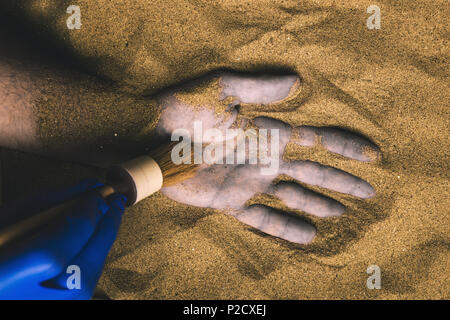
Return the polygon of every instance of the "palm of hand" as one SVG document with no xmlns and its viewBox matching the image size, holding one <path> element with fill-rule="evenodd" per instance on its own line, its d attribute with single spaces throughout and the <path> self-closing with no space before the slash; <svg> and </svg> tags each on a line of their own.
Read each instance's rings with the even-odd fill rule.
<svg viewBox="0 0 450 320">
<path fill-rule="evenodd" d="M 292 143 L 307 148 L 319 144 L 327 150 L 353 160 L 366 162 L 374 160 L 379 154 L 378 148 L 371 142 L 355 134 L 339 129 L 324 127 L 320 128 L 304 126 L 293 128 L 289 125 L 273 118 L 258 117 L 251 120 L 250 124 L 262 129 L 279 129 L 279 170 L 273 174 L 262 174 L 261 168 L 268 166 L 260 164 L 224 164 L 202 165 L 195 176 L 177 185 L 163 188 L 162 192 L 171 199 L 185 204 L 222 210 L 232 215 L 240 221 L 271 235 L 292 242 L 302 244 L 311 243 L 316 233 L 315 227 L 297 215 L 281 211 L 262 204 L 248 204 L 251 199 L 260 194 L 270 194 L 290 209 L 322 218 L 342 215 L 346 207 L 335 200 L 292 181 L 278 181 L 281 174 L 305 185 L 316 186 L 340 193 L 344 193 L 362 199 L 374 197 L 375 192 L 372 186 L 364 180 L 338 169 L 307 160 L 285 161 L 283 157 L 287 144 Z M 241 103 L 261 105 L 275 103 L 291 95 L 296 89 L 299 83 L 298 77 L 292 75 L 276 76 L 257 76 L 239 75 L 224 73 L 213 79 L 215 91 L 200 95 L 194 90 L 187 88 L 175 89 L 165 93 L 158 98 L 163 111 L 157 129 L 157 135 L 166 135 L 179 128 L 183 128 L 194 134 L 194 121 L 201 121 L 204 130 L 213 128 L 223 132 L 230 128 L 242 128 L 250 123 L 246 119 L 241 119 L 235 106 Z M 211 137 L 203 134 L 203 142 L 209 142 Z"/>
</svg>

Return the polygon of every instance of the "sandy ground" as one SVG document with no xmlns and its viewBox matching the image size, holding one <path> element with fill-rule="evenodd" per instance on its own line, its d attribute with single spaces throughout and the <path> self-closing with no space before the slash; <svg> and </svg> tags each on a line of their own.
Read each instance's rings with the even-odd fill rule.
<svg viewBox="0 0 450 320">
<path fill-rule="evenodd" d="M 356 299 L 449 298 L 449 173 L 448 38 L 447 19 L 450 15 L 445 1 L 249 1 L 146 1 L 59 1 L 57 5 L 48 1 L 10 1 L 13 11 L 46 31 L 83 63 L 91 74 L 108 79 L 119 91 L 133 96 L 125 101 L 121 94 L 117 99 L 123 107 L 96 109 L 109 97 L 90 98 L 94 107 L 84 110 L 53 110 L 53 104 L 42 100 L 38 104 L 42 117 L 40 134 L 50 142 L 48 122 L 53 124 L 57 139 L 67 132 L 89 144 L 91 131 L 82 130 L 95 127 L 97 111 L 110 116 L 96 131 L 126 128 L 131 119 L 142 119 L 142 113 L 133 112 L 134 102 L 162 88 L 219 68 L 230 68 L 241 71 L 257 71 L 263 69 L 287 69 L 298 73 L 302 79 L 301 93 L 275 110 L 248 110 L 247 116 L 269 115 L 295 125 L 337 126 L 356 131 L 372 139 L 381 149 L 383 156 L 379 162 L 364 167 L 317 151 L 290 150 L 292 158 L 309 159 L 340 168 L 363 178 L 376 188 L 377 196 L 365 203 L 342 195 L 339 200 L 350 209 L 341 217 L 315 221 L 319 236 L 311 245 L 300 247 L 255 231 L 221 212 L 190 207 L 176 203 L 158 193 L 128 210 L 98 288 L 113 299 L 159 299 L 270 298 L 274 299 L 343 298 Z M 36 187 L 74 181 L 84 175 L 102 175 L 101 170 L 3 151 L 4 198 L 12 198 Z M 82 29 L 75 32 L 67 30 L 65 8 L 70 4 L 79 4 L 83 11 Z M 367 266 L 377 264 L 382 271 L 382 290 L 367 290 Z M 368 30 L 366 8 L 373 4 L 379 5 L 382 13 L 381 30 Z M 42 170 L 28 170 L 34 177 L 24 190 L 16 187 L 24 168 L 38 168 Z M 138 131 L 140 138 L 150 133 L 155 120 L 149 115 Z M 83 125 L 66 117 L 76 113 Z M 142 110 L 143 104 L 136 103 L 136 110 Z"/>
</svg>

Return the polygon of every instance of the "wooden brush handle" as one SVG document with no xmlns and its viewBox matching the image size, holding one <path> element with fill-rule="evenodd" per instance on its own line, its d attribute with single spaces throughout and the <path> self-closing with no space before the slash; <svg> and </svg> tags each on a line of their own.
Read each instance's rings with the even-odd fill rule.
<svg viewBox="0 0 450 320">
<path fill-rule="evenodd" d="M 0 231 L 0 249 L 4 248 L 36 233 L 44 227 L 54 221 L 70 213 L 74 207 L 88 197 L 92 195 L 93 192 L 98 192 L 104 199 L 116 192 L 113 187 L 105 185 L 89 191 L 68 200 L 53 207 L 7 227 Z"/>
<path fill-rule="evenodd" d="M 92 192 L 96 192 L 104 198 L 116 193 L 122 194 L 126 196 L 128 200 L 127 205 L 130 206 L 152 194 L 159 190 L 162 186 L 163 178 L 161 170 L 157 163 L 151 157 L 143 156 L 132 160 L 110 169 L 108 176 L 108 184 L 89 191 L 68 200 L 53 207 L 7 227 L 0 231 L 0 249 L 17 242 L 23 238 L 31 236 L 50 223 L 70 213 L 71 209 L 86 198 L 92 195 Z"/>
</svg>

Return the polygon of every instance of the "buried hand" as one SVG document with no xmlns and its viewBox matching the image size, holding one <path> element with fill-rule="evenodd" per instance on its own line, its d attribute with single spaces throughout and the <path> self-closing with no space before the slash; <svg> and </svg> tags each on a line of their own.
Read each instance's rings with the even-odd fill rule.
<svg viewBox="0 0 450 320">
<path fill-rule="evenodd" d="M 162 192 L 171 199 L 186 204 L 223 210 L 242 222 L 271 235 L 299 244 L 311 243 L 316 233 L 315 227 L 298 215 L 278 210 L 262 204 L 249 204 L 249 200 L 260 194 L 270 194 L 292 211 L 323 218 L 342 215 L 346 207 L 331 196 L 335 193 L 347 194 L 355 198 L 366 199 L 375 196 L 375 190 L 370 184 L 360 178 L 339 169 L 308 160 L 299 160 L 287 161 L 283 156 L 289 143 L 293 143 L 301 148 L 307 148 L 319 145 L 329 152 L 340 155 L 352 161 L 368 162 L 376 159 L 379 155 L 379 150 L 373 143 L 358 135 L 338 128 L 303 126 L 294 128 L 283 122 L 269 117 L 256 117 L 250 121 L 240 118 L 235 106 L 240 104 L 269 105 L 290 97 L 299 86 L 299 78 L 293 75 L 258 75 L 252 76 L 227 73 L 222 73 L 210 81 L 208 86 L 202 89 L 202 83 L 194 84 L 201 88 L 186 87 L 169 91 L 159 97 L 162 113 L 157 129 L 158 135 L 169 135 L 179 129 L 183 129 L 193 137 L 194 142 L 210 142 L 227 144 L 231 135 L 227 136 L 227 128 L 252 128 L 267 129 L 270 137 L 268 146 L 275 158 L 271 157 L 270 170 L 260 161 L 256 164 L 249 164 L 249 151 L 247 147 L 245 164 L 237 164 L 226 159 L 227 152 L 222 153 L 223 164 L 218 163 L 210 165 L 203 163 L 195 176 L 174 186 L 163 188 Z M 328 190 L 328 196 L 310 189 L 313 185 Z M 279 175 L 289 178 L 280 181 Z"/>
</svg>

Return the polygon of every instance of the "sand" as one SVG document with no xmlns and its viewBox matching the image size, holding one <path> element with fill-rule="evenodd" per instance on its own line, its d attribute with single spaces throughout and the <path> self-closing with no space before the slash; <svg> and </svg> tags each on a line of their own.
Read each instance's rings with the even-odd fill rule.
<svg viewBox="0 0 450 320">
<path fill-rule="evenodd" d="M 348 161 L 316 149 L 289 148 L 289 158 L 313 160 L 345 170 L 366 180 L 376 189 L 377 197 L 363 201 L 343 195 L 337 199 L 349 208 L 341 218 L 313 219 L 319 234 L 311 245 L 297 246 L 255 231 L 222 212 L 186 206 L 170 200 L 158 193 L 127 211 L 117 240 L 108 258 L 98 289 L 113 299 L 213 299 L 217 298 L 320 299 L 448 299 L 450 295 L 449 280 L 449 142 L 448 33 L 448 7 L 444 1 L 320 1 L 224 1 L 218 2 L 202 1 L 75 1 L 82 9 L 82 30 L 70 31 L 65 27 L 67 1 L 43 1 L 14 1 L 11 10 L 50 35 L 82 64 L 92 76 L 88 82 L 69 80 L 65 86 L 76 88 L 81 103 L 72 105 L 89 107 L 72 109 L 60 104 L 61 85 L 48 92 L 55 102 L 38 100 L 41 139 L 55 150 L 67 143 L 67 136 L 95 148 L 117 129 L 123 129 L 123 140 L 113 143 L 118 150 L 128 142 L 149 139 L 157 118 L 153 94 L 162 88 L 223 68 L 241 71 L 288 71 L 297 73 L 302 79 L 298 94 L 269 109 L 242 106 L 244 116 L 270 115 L 294 125 L 337 126 L 366 135 L 380 147 L 383 158 L 369 165 Z M 379 4 L 382 14 L 381 30 L 368 30 L 366 7 Z M 367 267 L 374 264 L 381 268 L 382 286 L 381 290 L 367 290 Z M 102 85 L 93 85 L 96 77 L 102 77 Z M 56 162 L 51 169 L 58 171 Z"/>
</svg>

